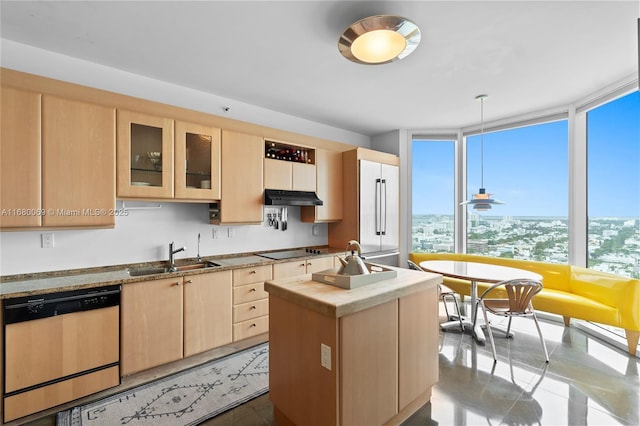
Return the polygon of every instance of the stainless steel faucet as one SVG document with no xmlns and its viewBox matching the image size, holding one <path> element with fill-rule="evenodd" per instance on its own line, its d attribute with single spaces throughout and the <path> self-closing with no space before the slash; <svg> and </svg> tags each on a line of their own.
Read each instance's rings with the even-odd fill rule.
<svg viewBox="0 0 640 426">
<path fill-rule="evenodd" d="M 198 248 L 197 253 L 197 257 L 196 259 L 198 263 L 202 262 L 202 259 L 200 255 L 200 243 L 201 235 L 202 234 L 198 233 L 197 242 L 197 246 Z"/>
<path fill-rule="evenodd" d="M 182 247 L 177 249 L 174 249 L 174 242 L 172 241 L 169 245 L 169 271 L 172 272 L 178 271 L 174 264 L 174 256 L 175 254 L 180 252 L 186 250 L 186 247 Z"/>
</svg>

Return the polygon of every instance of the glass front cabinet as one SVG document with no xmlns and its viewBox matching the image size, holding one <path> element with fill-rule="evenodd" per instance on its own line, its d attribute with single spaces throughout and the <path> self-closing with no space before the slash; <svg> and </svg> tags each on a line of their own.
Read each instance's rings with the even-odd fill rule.
<svg viewBox="0 0 640 426">
<path fill-rule="evenodd" d="M 220 129 L 128 111 L 119 110 L 117 118 L 118 122 L 117 161 L 117 196 L 122 198 L 141 199 L 177 199 L 210 201 L 220 199 Z"/>
<path fill-rule="evenodd" d="M 175 199 L 187 199 L 220 200 L 220 161 L 221 133 L 220 129 L 177 121 L 175 121 Z"/>
</svg>

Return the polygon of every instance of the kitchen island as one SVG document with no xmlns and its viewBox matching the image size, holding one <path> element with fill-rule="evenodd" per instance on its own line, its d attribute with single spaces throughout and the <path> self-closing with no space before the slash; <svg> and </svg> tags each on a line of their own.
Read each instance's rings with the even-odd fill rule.
<svg viewBox="0 0 640 426">
<path fill-rule="evenodd" d="M 440 275 L 396 268 L 397 277 L 349 290 L 314 281 L 311 275 L 265 282 L 265 290 L 269 293 L 270 397 L 274 406 L 274 417 L 278 425 L 372 425 L 401 423 L 430 399 L 432 386 L 438 381 L 438 285 L 442 279 Z"/>
</svg>

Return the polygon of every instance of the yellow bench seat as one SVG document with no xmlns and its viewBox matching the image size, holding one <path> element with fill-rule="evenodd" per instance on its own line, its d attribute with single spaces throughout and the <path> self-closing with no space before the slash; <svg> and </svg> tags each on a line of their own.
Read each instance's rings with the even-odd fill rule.
<svg viewBox="0 0 640 426">
<path fill-rule="evenodd" d="M 621 328 L 625 330 L 629 354 L 635 355 L 640 335 L 640 280 L 615 275 L 575 266 L 549 263 L 453 253 L 411 253 L 408 258 L 417 264 L 426 260 L 452 260 L 476 262 L 520 268 L 542 275 L 543 290 L 532 300 L 535 310 L 553 313 L 563 317 L 565 325 L 569 327 L 571 318 L 576 318 Z M 463 296 L 470 296 L 470 283 L 465 280 L 443 277 L 443 283 Z M 490 284 L 478 282 L 478 296 L 491 285 Z"/>
</svg>

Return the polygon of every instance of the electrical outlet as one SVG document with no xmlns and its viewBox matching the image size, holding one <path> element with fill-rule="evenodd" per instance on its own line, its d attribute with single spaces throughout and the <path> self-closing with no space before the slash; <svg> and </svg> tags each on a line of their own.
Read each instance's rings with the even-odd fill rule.
<svg viewBox="0 0 640 426">
<path fill-rule="evenodd" d="M 235 233 L 235 231 L 233 227 L 229 227 L 228 230 L 228 238 L 233 238 Z"/>
<path fill-rule="evenodd" d="M 53 248 L 55 245 L 54 238 L 54 234 L 52 233 L 42 233 L 41 236 L 41 247 L 44 248 Z"/>
<path fill-rule="evenodd" d="M 212 228 L 212 238 L 214 239 L 218 239 L 219 237 L 219 229 L 217 228 Z"/>
<path fill-rule="evenodd" d="M 312 228 L 312 235 L 315 236 L 319 235 L 319 226 L 317 225 L 313 225 Z"/>
<path fill-rule="evenodd" d="M 331 347 L 321 343 L 321 366 L 331 371 L 332 368 L 331 363 Z"/>
</svg>

